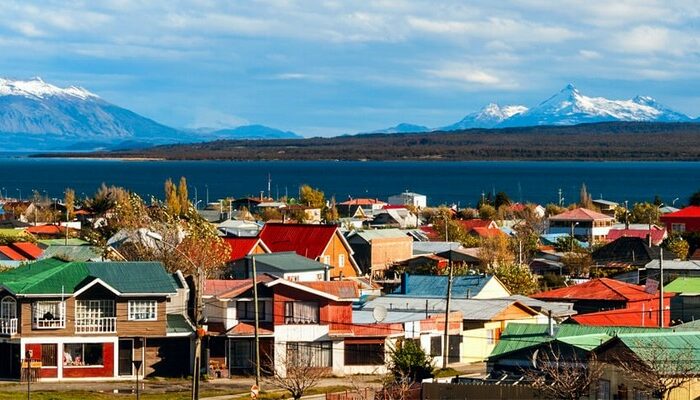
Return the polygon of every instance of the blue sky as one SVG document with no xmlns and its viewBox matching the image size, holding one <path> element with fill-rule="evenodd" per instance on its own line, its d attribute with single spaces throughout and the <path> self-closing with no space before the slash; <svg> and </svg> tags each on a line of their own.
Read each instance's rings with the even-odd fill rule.
<svg viewBox="0 0 700 400">
<path fill-rule="evenodd" d="M 626 99 L 638 94 L 651 95 L 664 104 L 695 117 L 700 114 L 700 28 L 700 2 L 680 0 L 556 1 L 542 0 L 500 1 L 414 1 L 392 0 L 357 1 L 229 0 L 224 1 L 148 0 L 49 0 L 45 1 L 3 0 L 0 5 L 0 76 L 21 79 L 39 76 L 56 85 L 80 85 L 116 104 L 175 127 L 229 127 L 249 123 L 260 123 L 310 136 L 325 136 L 384 128 L 403 121 L 435 127 L 450 124 L 487 103 L 535 105 L 572 81 L 584 94 Z"/>
</svg>

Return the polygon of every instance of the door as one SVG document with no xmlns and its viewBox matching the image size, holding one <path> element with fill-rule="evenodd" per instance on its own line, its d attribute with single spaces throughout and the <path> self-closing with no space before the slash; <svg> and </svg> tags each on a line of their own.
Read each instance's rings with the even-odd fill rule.
<svg viewBox="0 0 700 400">
<path fill-rule="evenodd" d="M 20 375 L 20 345 L 12 343 L 0 343 L 0 378 L 9 379 L 19 379 Z"/>
<path fill-rule="evenodd" d="M 129 376 L 133 375 L 133 352 L 134 344 L 133 339 L 119 339 L 118 364 L 118 371 L 120 376 Z"/>
</svg>

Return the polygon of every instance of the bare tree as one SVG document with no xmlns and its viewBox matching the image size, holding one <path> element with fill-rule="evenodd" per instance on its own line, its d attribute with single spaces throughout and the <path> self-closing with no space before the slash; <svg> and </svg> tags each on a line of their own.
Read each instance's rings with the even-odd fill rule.
<svg viewBox="0 0 700 400">
<path fill-rule="evenodd" d="M 541 392 L 545 398 L 577 400 L 589 393 L 590 387 L 598 381 L 603 372 L 603 365 L 597 361 L 595 354 L 588 356 L 580 356 L 574 349 L 571 353 L 563 354 L 560 348 L 549 345 L 538 350 L 533 356 L 533 368 L 524 371 L 524 378 L 531 382 L 532 386 Z"/>
<path fill-rule="evenodd" d="M 281 388 L 289 392 L 293 399 L 299 399 L 310 389 L 318 385 L 323 378 L 327 377 L 329 372 L 327 367 L 318 366 L 314 350 L 312 343 L 304 343 L 293 349 L 289 349 L 283 354 L 278 353 L 274 360 L 272 354 L 267 354 L 264 369 L 266 373 L 264 380 L 270 384 Z"/>
<path fill-rule="evenodd" d="M 643 388 L 648 394 L 663 399 L 668 399 L 672 391 L 685 386 L 689 383 L 700 378 L 700 370 L 697 358 L 697 350 L 690 346 L 664 345 L 664 342 L 653 337 L 644 337 L 622 342 L 620 339 L 617 343 L 624 343 L 624 346 L 612 346 L 604 355 L 607 362 L 613 364 L 625 375 Z"/>
</svg>

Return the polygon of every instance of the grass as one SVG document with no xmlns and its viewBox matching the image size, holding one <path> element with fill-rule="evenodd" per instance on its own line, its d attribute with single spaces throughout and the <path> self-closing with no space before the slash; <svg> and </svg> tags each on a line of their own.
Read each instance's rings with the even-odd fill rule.
<svg viewBox="0 0 700 400">
<path fill-rule="evenodd" d="M 454 377 L 458 375 L 462 375 L 464 374 L 452 368 L 443 368 L 435 371 L 434 372 L 434 377 L 437 378 L 450 377 Z"/>
<path fill-rule="evenodd" d="M 132 393 L 104 393 L 84 391 L 40 391 L 31 393 L 31 400 L 81 400 L 85 399 L 96 400 L 133 399 L 136 396 Z M 141 400 L 190 400 L 191 396 L 189 391 L 182 392 L 152 393 L 145 393 L 140 395 Z M 26 392 L 21 392 L 0 392 L 0 400 L 14 400 L 26 398 Z M 230 391 L 208 391 L 200 393 L 200 397 L 204 397 L 226 395 L 233 395 Z"/>
<path fill-rule="evenodd" d="M 338 385 L 332 385 L 334 386 L 315 387 L 310 389 L 304 393 L 304 396 L 320 394 L 339 392 L 352 389 L 350 386 Z M 262 400 L 273 400 L 290 399 L 291 395 L 286 391 L 277 391 L 273 392 L 261 392 L 259 399 Z"/>
</svg>

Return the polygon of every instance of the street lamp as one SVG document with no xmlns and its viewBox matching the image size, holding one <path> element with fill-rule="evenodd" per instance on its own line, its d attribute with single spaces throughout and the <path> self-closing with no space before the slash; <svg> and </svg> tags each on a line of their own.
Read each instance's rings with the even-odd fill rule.
<svg viewBox="0 0 700 400">
<path fill-rule="evenodd" d="M 570 252 L 573 252 L 574 238 L 574 227 L 579 225 L 579 222 L 573 222 L 572 220 L 571 226 L 571 230 L 570 237 L 571 235 L 570 244 Z"/>
<path fill-rule="evenodd" d="M 672 203 L 672 207 L 675 207 L 675 202 L 679 200 L 678 196 L 677 198 L 673 199 Z"/>
<path fill-rule="evenodd" d="M 191 258 L 174 245 L 165 241 L 161 235 L 155 232 L 150 231 L 146 231 L 145 235 L 150 238 L 170 248 L 182 256 L 193 266 L 197 276 L 195 280 L 195 319 L 196 327 L 194 364 L 192 382 L 192 391 L 191 400 L 199 400 L 199 393 L 201 366 L 201 356 L 202 334 L 203 330 L 201 322 L 202 318 L 202 297 L 203 283 L 202 281 L 203 275 L 201 266 L 197 266 Z"/>
<path fill-rule="evenodd" d="M 22 192 L 21 188 L 19 188 L 15 189 L 19 192 L 19 201 L 22 201 Z"/>
</svg>

